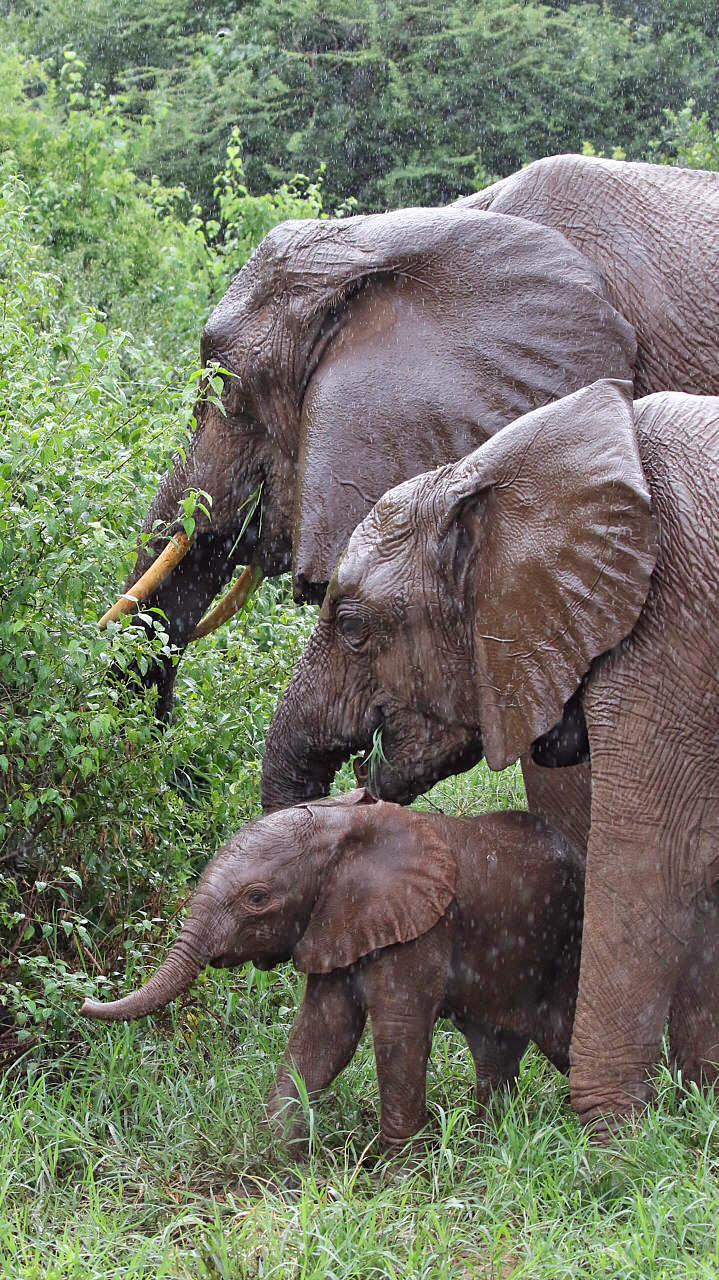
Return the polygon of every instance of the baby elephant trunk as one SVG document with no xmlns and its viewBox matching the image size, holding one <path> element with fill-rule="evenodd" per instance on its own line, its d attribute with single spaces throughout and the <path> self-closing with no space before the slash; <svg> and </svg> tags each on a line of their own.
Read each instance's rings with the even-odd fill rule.
<svg viewBox="0 0 719 1280">
<path fill-rule="evenodd" d="M 125 998 L 106 1003 L 86 999 L 80 1010 L 82 1015 L 97 1019 L 111 1021 L 136 1019 L 153 1013 L 164 1007 L 177 996 L 187 991 L 211 958 L 210 953 L 205 947 L 188 937 L 183 930 L 166 959 L 145 985 Z"/>
</svg>

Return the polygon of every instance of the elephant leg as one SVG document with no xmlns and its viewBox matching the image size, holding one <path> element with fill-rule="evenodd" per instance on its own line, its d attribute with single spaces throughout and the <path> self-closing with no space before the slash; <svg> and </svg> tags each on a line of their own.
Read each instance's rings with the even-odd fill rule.
<svg viewBox="0 0 719 1280">
<path fill-rule="evenodd" d="M 342 969 L 326 975 L 309 975 L 302 1005 L 293 1025 L 285 1053 L 266 1102 L 271 1122 L 279 1137 L 289 1144 L 297 1143 L 305 1137 L 306 1131 L 299 1103 L 299 1093 L 293 1072 L 302 1079 L 310 1099 L 315 1098 L 342 1071 L 352 1058 L 366 1021 L 366 1011 L 351 975 Z"/>
<path fill-rule="evenodd" d="M 582 852 L 586 850 L 589 833 L 591 808 L 591 768 L 589 764 L 580 764 L 565 768 L 549 768 L 536 765 L 526 754 L 521 760 L 529 811 L 543 817 L 564 834 L 566 838 Z"/>
<path fill-rule="evenodd" d="M 592 1123 L 599 1138 L 608 1136 L 611 1119 L 620 1120 L 648 1101 L 651 1095 L 649 1073 L 659 1057 L 661 1039 L 690 927 L 686 911 L 670 899 L 660 884 L 638 886 L 636 875 L 620 859 L 630 859 L 635 851 L 615 841 L 616 857 L 606 859 L 606 865 L 592 866 L 595 844 L 609 839 L 611 833 L 592 830 L 590 838 L 579 993 L 570 1051 L 570 1090 L 573 1107 L 584 1123 Z M 659 842 L 650 852 L 656 861 L 662 856 Z"/>
<path fill-rule="evenodd" d="M 458 1022 L 458 1027 L 466 1039 L 474 1061 L 476 1073 L 476 1095 L 479 1108 L 485 1108 L 490 1100 L 491 1092 L 495 1089 L 515 1084 L 519 1071 L 521 1059 L 529 1042 L 528 1037 L 506 1030 L 468 1022 Z"/>
<path fill-rule="evenodd" d="M 599 1138 L 607 1137 L 610 1125 L 646 1102 L 652 1093 L 648 1073 L 658 1060 L 664 1026 L 692 936 L 695 910 L 691 882 L 686 879 L 692 865 L 690 816 L 696 807 L 691 791 L 697 775 L 681 767 L 684 763 L 676 745 L 677 725 L 682 724 L 681 709 L 672 706 L 661 686 L 662 666 L 636 663 L 622 666 L 622 681 L 614 677 L 611 663 L 588 694 L 586 704 L 592 756 L 592 822 L 588 846 L 582 949 L 578 998 L 570 1051 L 570 1087 L 572 1104 L 582 1120 L 593 1125 Z"/>
<path fill-rule="evenodd" d="M 426 1124 L 426 1070 L 431 1047 L 433 1028 L 442 1004 L 445 986 L 447 954 L 442 946 L 442 965 L 437 965 L 437 947 L 432 945 L 436 928 L 410 943 L 386 949 L 372 964 L 367 975 L 366 994 L 371 1023 L 381 1106 L 380 1132 L 383 1146 L 390 1151 L 402 1146 Z"/>
<path fill-rule="evenodd" d="M 669 1035 L 672 1060 L 681 1071 L 684 1081 L 712 1083 L 719 1075 L 719 902 L 716 898 L 697 909 L 692 938 L 672 1000 L 669 1018 Z"/>
</svg>

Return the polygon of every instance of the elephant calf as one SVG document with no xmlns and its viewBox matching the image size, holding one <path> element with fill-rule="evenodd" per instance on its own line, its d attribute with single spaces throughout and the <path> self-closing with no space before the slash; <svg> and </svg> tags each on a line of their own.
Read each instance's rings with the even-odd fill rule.
<svg viewBox="0 0 719 1280">
<path fill-rule="evenodd" d="M 556 830 L 525 812 L 501 812 L 469 820 L 415 812 L 355 790 L 340 798 L 292 807 L 249 823 L 217 853 L 201 877 L 184 926 L 166 961 L 142 989 L 114 1003 L 84 1002 L 82 1013 L 101 1019 L 128 1019 L 151 1013 L 188 988 L 205 964 L 228 967 L 250 960 L 263 969 L 290 958 L 308 975 L 305 994 L 267 1105 L 275 1127 L 289 1141 L 302 1136 L 294 1073 L 302 1078 L 311 1097 L 328 1085 L 350 1061 L 370 1013 L 381 1101 L 381 1135 L 386 1146 L 403 1143 L 425 1125 L 426 1068 L 435 1020 L 450 1017 L 467 1039 L 476 1067 L 478 1101 L 484 1105 L 492 1087 L 513 1081 L 530 1038 L 560 1070 L 566 1071 L 578 980 L 584 872 L 581 858 Z"/>
</svg>

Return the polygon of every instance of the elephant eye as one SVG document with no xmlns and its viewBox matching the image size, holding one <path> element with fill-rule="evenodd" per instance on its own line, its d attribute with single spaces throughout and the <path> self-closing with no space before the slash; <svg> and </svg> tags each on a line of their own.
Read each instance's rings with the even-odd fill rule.
<svg viewBox="0 0 719 1280">
<path fill-rule="evenodd" d="M 365 613 L 357 611 L 356 607 L 339 606 L 336 616 L 336 626 L 342 638 L 350 648 L 357 650 L 361 648 L 369 637 L 370 627 L 369 619 Z"/>
<path fill-rule="evenodd" d="M 248 906 L 256 909 L 265 905 L 269 899 L 269 893 L 267 890 L 258 888 L 249 891 L 246 895 L 245 900 Z"/>
</svg>

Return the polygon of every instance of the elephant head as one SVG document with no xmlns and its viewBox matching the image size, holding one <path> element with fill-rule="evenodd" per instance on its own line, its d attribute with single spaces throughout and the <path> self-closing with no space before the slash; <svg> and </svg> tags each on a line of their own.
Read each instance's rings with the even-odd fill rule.
<svg viewBox="0 0 719 1280">
<path fill-rule="evenodd" d="M 203 399 L 196 408 L 196 428 L 186 452 L 161 483 L 142 528 L 150 534 L 158 520 L 171 529 L 179 528 L 179 503 L 188 490 L 205 490 L 213 498 L 210 519 L 199 510 L 192 540 L 154 579 L 141 579 L 158 545 L 149 541 L 124 589 L 165 612 L 171 642 L 182 649 L 194 636 L 204 610 L 238 563 L 251 566 L 246 582 L 293 567 L 296 597 L 321 600 L 333 567 L 353 528 L 387 488 L 436 465 L 459 459 L 514 418 L 602 376 L 631 378 L 636 349 L 633 329 L 607 301 L 599 272 L 556 231 L 505 215 L 452 207 L 282 224 L 269 233 L 236 278 L 209 319 L 202 338 L 202 360 L 225 369 L 221 406 Z M 161 712 L 168 709 L 175 668 L 169 661 L 164 670 L 151 668 L 161 690 Z M 261 500 L 249 523 L 247 500 L 261 488 Z"/>
<path fill-rule="evenodd" d="M 296 967 L 307 973 L 324 973 L 349 965 L 375 949 L 410 940 L 428 931 L 441 918 L 455 894 L 455 856 L 443 841 L 431 819 L 377 801 L 362 788 L 333 799 L 299 807 L 253 821 L 230 839 L 210 862 L 199 880 L 184 926 L 166 960 L 142 988 L 117 1002 L 84 1001 L 82 1014 L 104 1020 L 134 1019 L 157 1011 L 187 989 L 208 963 L 216 967 L 232 967 L 250 960 L 264 970 L 293 957 Z"/>
<path fill-rule="evenodd" d="M 353 752 L 368 748 L 380 728 L 382 753 L 375 753 L 372 788 L 383 797 L 405 803 L 437 781 L 485 756 L 491 768 L 501 769 L 541 739 L 546 753 L 561 748 L 566 731 L 576 732 L 577 693 L 594 659 L 621 642 L 632 629 L 644 605 L 656 557 L 655 528 L 634 432 L 631 384 L 604 380 L 520 418 L 463 460 L 410 480 L 384 495 L 354 533 L 329 585 L 317 626 L 278 707 L 268 734 L 263 772 L 263 805 L 270 809 L 325 792 L 336 766 Z"/>
</svg>

